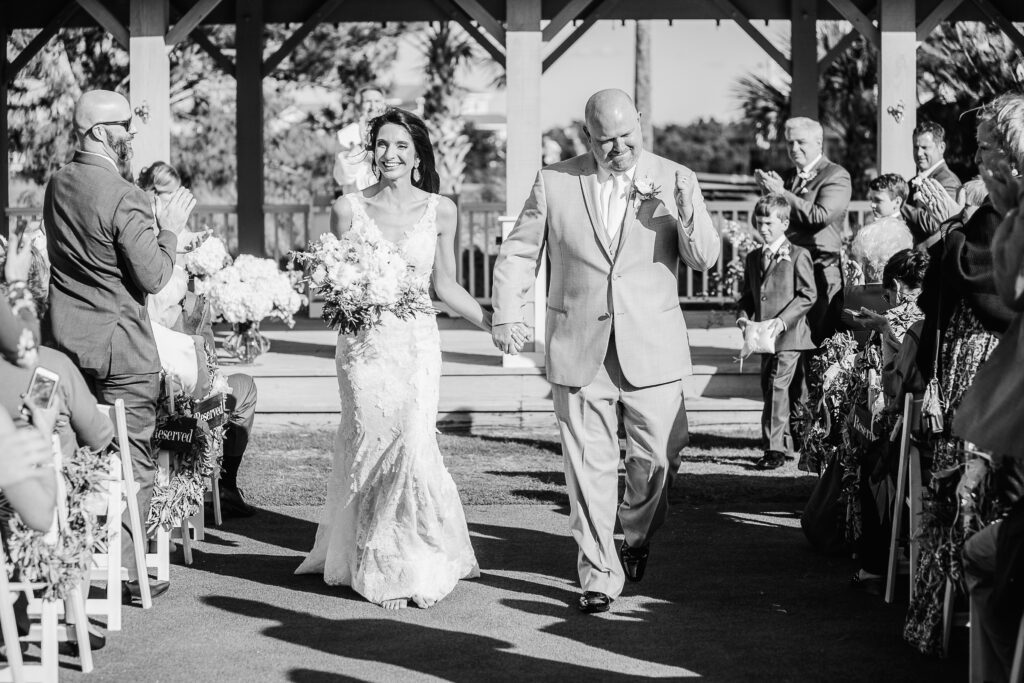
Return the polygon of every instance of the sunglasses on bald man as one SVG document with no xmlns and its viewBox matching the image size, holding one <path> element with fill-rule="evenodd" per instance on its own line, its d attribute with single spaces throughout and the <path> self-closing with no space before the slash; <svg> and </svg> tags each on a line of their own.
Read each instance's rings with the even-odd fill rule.
<svg viewBox="0 0 1024 683">
<path fill-rule="evenodd" d="M 114 121 L 100 122 L 93 124 L 93 127 L 100 125 L 108 125 L 119 126 L 123 127 L 127 131 L 131 130 L 130 129 L 133 117 L 130 116 L 128 119 L 121 121 Z"/>
</svg>

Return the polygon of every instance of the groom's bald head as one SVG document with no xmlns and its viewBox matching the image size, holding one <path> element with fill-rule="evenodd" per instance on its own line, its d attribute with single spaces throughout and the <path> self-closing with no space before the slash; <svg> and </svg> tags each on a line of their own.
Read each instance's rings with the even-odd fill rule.
<svg viewBox="0 0 1024 683">
<path fill-rule="evenodd" d="M 585 130 L 592 153 L 600 167 L 617 173 L 627 171 L 635 165 L 642 147 L 642 136 L 639 123 L 639 115 L 631 98 L 624 91 L 617 89 L 608 89 L 599 91 L 590 97 L 585 108 Z"/>
</svg>

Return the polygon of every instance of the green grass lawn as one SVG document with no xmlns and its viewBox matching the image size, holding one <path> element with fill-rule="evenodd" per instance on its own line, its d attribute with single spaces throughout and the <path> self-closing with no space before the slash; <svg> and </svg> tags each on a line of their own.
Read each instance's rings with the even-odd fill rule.
<svg viewBox="0 0 1024 683">
<path fill-rule="evenodd" d="M 447 467 L 456 481 L 464 504 L 567 504 L 560 444 L 555 435 L 526 436 L 511 430 L 494 434 L 440 434 L 437 439 Z M 672 501 L 700 504 L 741 499 L 795 502 L 806 500 L 815 479 L 797 471 L 792 463 L 779 470 L 767 473 L 751 469 L 759 455 L 757 427 L 732 427 L 691 433 L 691 444 L 684 452 L 684 461 L 672 492 Z M 240 483 L 251 503 L 260 506 L 287 505 L 315 505 L 324 504 L 334 442 L 334 429 L 321 429 L 312 431 L 256 433 L 251 440 L 240 475 Z"/>
</svg>

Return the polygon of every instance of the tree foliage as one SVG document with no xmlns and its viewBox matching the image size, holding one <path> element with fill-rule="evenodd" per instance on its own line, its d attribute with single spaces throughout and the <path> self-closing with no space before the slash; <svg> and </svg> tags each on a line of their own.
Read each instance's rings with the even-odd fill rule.
<svg viewBox="0 0 1024 683">
<path fill-rule="evenodd" d="M 947 157 L 952 168 L 963 178 L 974 176 L 975 124 L 969 112 L 1003 92 L 1024 89 L 1024 57 L 997 27 L 979 23 L 941 24 L 918 49 L 918 121 L 930 119 L 943 125 L 947 133 Z M 862 194 L 877 165 L 878 54 L 876 49 L 859 36 L 828 68 L 819 83 L 820 120 L 826 128 L 826 145 L 828 153 L 841 161 L 851 173 L 856 194 Z M 755 166 L 775 167 L 787 164 L 781 144 L 781 124 L 790 115 L 790 83 L 775 83 L 749 73 L 737 81 L 734 90 L 746 120 L 753 124 L 762 151 L 755 155 Z M 846 32 L 844 25 L 829 23 L 819 31 L 819 53 L 827 52 Z"/>
<path fill-rule="evenodd" d="M 437 170 L 440 180 L 442 194 L 458 195 L 465 178 L 465 161 L 471 147 L 470 139 L 465 132 L 465 125 L 462 119 L 462 104 L 465 91 L 457 82 L 459 68 L 475 59 L 474 45 L 466 35 L 451 22 L 442 22 L 438 26 L 426 28 L 420 42 L 420 49 L 425 61 L 424 68 L 427 88 L 424 95 L 423 114 L 434 145 Z"/>
<path fill-rule="evenodd" d="M 362 85 L 376 81 L 397 54 L 397 37 L 403 28 L 399 25 L 361 24 L 319 25 L 264 81 L 265 188 L 267 201 L 298 202 L 333 191 L 332 167 L 335 148 L 334 131 L 355 116 L 355 94 Z M 71 123 L 74 103 L 83 90 L 98 88 L 128 92 L 128 56 L 104 30 L 92 29 L 62 29 L 25 68 L 10 89 L 11 150 L 17 160 L 19 175 L 40 185 L 69 159 L 77 145 Z M 236 156 L 235 80 L 222 72 L 194 42 L 185 40 L 170 51 L 172 163 L 190 177 L 194 188 L 203 201 L 235 202 Z M 270 24 L 265 31 L 265 57 L 274 53 L 296 27 Z M 234 27 L 203 28 L 212 42 L 228 52 L 234 48 Z M 34 37 L 32 31 L 14 31 L 8 46 L 9 59 Z"/>
</svg>

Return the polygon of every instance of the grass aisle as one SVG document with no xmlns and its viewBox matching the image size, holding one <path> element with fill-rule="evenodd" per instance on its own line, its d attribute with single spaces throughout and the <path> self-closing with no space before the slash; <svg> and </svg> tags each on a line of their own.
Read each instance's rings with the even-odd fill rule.
<svg viewBox="0 0 1024 683">
<path fill-rule="evenodd" d="M 483 435 L 439 434 L 438 441 L 447 467 L 458 486 L 464 505 L 522 504 L 567 504 L 560 444 L 553 429 L 551 434 L 523 436 L 513 431 Z M 692 433 L 690 445 L 685 449 L 683 464 L 673 490 L 672 502 L 697 504 L 755 498 L 761 500 L 796 503 L 806 500 L 816 479 L 798 471 L 792 463 L 777 471 L 767 473 L 752 469 L 759 455 L 757 427 L 718 427 L 713 431 Z M 321 505 L 325 502 L 334 441 L 334 429 L 320 429 L 312 431 L 255 433 L 246 454 L 240 477 L 247 499 L 257 506 Z"/>
</svg>

